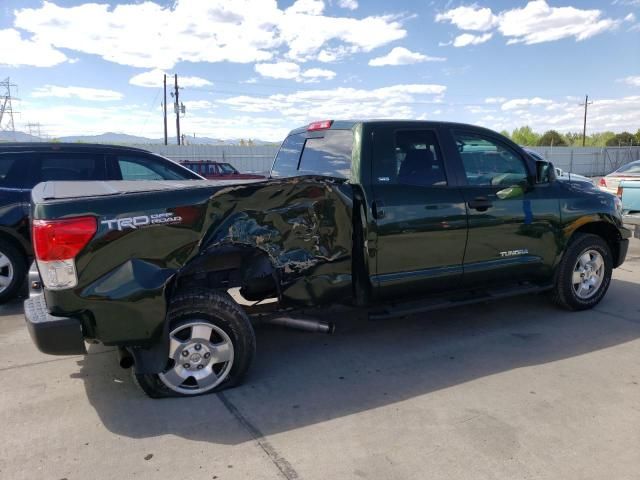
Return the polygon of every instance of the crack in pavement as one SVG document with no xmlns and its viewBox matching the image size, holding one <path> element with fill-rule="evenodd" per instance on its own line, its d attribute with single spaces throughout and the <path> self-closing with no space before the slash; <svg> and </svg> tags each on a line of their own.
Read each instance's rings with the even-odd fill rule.
<svg viewBox="0 0 640 480">
<path fill-rule="evenodd" d="M 227 397 L 223 392 L 219 392 L 217 395 L 225 407 L 247 431 L 251 434 L 258 445 L 265 453 L 287 480 L 292 480 L 299 479 L 300 476 L 290 463 L 281 455 L 265 437 L 259 429 L 251 423 Z"/>
</svg>

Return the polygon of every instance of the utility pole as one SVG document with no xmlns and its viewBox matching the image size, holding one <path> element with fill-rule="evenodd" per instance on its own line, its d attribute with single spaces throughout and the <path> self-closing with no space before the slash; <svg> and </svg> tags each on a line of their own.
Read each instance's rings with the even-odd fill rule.
<svg viewBox="0 0 640 480">
<path fill-rule="evenodd" d="M 178 79 L 178 75 L 176 74 L 174 75 L 175 91 L 175 105 L 176 121 L 177 143 L 179 145 L 181 145 L 180 122 L 180 109 L 179 98 Z"/>
<path fill-rule="evenodd" d="M 14 113 L 12 105 L 12 101 L 14 98 L 11 93 L 11 88 L 18 85 L 11 83 L 10 79 L 8 76 L 4 81 L 0 82 L 0 89 L 4 87 L 4 93 L 0 95 L 0 131 L 6 131 L 11 132 L 14 141 L 15 139 L 15 132 Z"/>
<path fill-rule="evenodd" d="M 164 100 L 163 104 L 164 122 L 164 145 L 168 145 L 167 124 L 167 76 L 168 75 L 164 74 L 164 79 L 163 83 L 164 89 Z"/>
<path fill-rule="evenodd" d="M 588 101 L 589 97 L 586 94 L 584 104 L 579 104 L 584 107 L 584 114 L 583 133 L 582 146 L 585 147 L 586 139 L 586 130 L 587 118 L 588 106 L 593 103 Z"/>
</svg>

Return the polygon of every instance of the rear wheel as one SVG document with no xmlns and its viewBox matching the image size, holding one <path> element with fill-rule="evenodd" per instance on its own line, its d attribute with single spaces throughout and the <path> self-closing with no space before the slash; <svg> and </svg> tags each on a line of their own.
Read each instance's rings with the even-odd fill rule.
<svg viewBox="0 0 640 480">
<path fill-rule="evenodd" d="M 598 304 L 607 292 L 611 279 L 613 263 L 610 249 L 608 245 L 601 237 L 591 234 L 577 234 L 579 235 L 569 246 L 560 264 L 554 294 L 554 301 L 562 307 L 572 310 L 582 310 L 591 308 Z"/>
<path fill-rule="evenodd" d="M 24 283 L 27 271 L 27 263 L 23 254 L 13 245 L 5 240 L 0 239 L 0 303 L 4 303 L 14 298 Z"/>
<path fill-rule="evenodd" d="M 135 374 L 137 382 L 148 395 L 155 398 L 173 396 L 194 396 L 221 390 L 237 384 L 248 370 L 255 352 L 255 338 L 252 326 L 244 310 L 230 298 L 226 292 L 202 290 L 196 292 L 180 294 L 172 301 L 167 318 L 170 323 L 169 344 L 169 355 L 165 369 L 160 374 Z"/>
</svg>

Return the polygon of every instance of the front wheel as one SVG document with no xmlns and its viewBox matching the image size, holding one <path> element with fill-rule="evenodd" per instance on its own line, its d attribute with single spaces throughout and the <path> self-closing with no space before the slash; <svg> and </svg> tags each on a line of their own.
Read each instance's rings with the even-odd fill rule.
<svg viewBox="0 0 640 480">
<path fill-rule="evenodd" d="M 166 367 L 160 374 L 135 374 L 136 381 L 146 394 L 154 398 L 174 396 L 193 396 L 221 390 L 237 384 L 248 370 L 255 352 L 255 338 L 252 326 L 244 310 L 225 292 L 201 290 L 195 292 L 179 294 L 171 303 L 167 318 L 170 326 L 169 341 L 169 356 Z"/>
<path fill-rule="evenodd" d="M 609 288 L 613 267 L 612 255 L 609 245 L 601 237 L 591 234 L 581 234 L 569 245 L 558 268 L 558 273 L 553 297 L 555 302 L 561 306 L 570 310 L 585 310 L 593 307 L 601 301 Z"/>
<path fill-rule="evenodd" d="M 14 246 L 5 240 L 0 239 L 0 303 L 4 303 L 16 297 L 20 289 L 24 284 L 27 273 L 27 261 L 24 255 Z"/>
</svg>

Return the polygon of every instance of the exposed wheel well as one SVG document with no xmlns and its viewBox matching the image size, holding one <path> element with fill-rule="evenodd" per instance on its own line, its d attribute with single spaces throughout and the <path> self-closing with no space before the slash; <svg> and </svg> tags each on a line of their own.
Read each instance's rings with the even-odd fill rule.
<svg viewBox="0 0 640 480">
<path fill-rule="evenodd" d="M 21 242 L 13 236 L 5 231 L 0 230 L 0 240 L 5 241 L 15 247 L 24 257 L 29 258 L 31 255 L 28 254 L 25 249 Z"/>
<path fill-rule="evenodd" d="M 584 224 L 573 233 L 569 243 L 570 243 L 576 238 L 576 234 L 581 233 L 585 233 L 598 235 L 606 241 L 611 251 L 613 258 L 617 259 L 619 255 L 620 242 L 621 238 L 619 231 L 615 226 L 609 223 L 601 221 Z"/>
<path fill-rule="evenodd" d="M 231 245 L 217 248 L 212 251 L 203 253 L 182 269 L 175 279 L 171 291 L 175 291 L 204 286 L 209 288 L 226 290 L 239 287 L 244 298 L 254 301 L 279 296 L 279 279 L 277 271 L 266 253 L 258 249 L 249 247 Z"/>
</svg>

